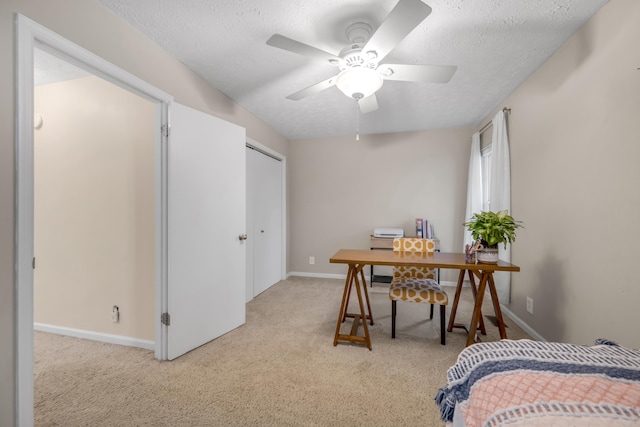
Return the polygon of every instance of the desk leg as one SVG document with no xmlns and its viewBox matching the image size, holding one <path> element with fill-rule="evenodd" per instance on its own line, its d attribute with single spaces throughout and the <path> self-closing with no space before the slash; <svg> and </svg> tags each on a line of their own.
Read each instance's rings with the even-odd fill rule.
<svg viewBox="0 0 640 427">
<path fill-rule="evenodd" d="M 346 300 L 343 294 L 343 301 L 344 309 L 341 309 L 342 317 L 342 322 L 346 321 L 347 309 L 349 304 L 353 279 L 353 273 L 357 274 L 355 265 L 353 266 L 350 265 L 349 268 L 345 284 Z"/>
<path fill-rule="evenodd" d="M 370 320 L 370 325 L 374 325 L 371 308 L 370 301 L 367 289 L 366 282 L 364 274 L 364 267 L 361 271 L 361 277 L 363 286 L 362 286 L 366 300 L 367 307 L 368 313 L 369 314 L 365 316 Z"/>
<path fill-rule="evenodd" d="M 454 325 L 455 318 L 460 297 L 462 289 L 465 270 L 460 270 L 459 276 L 456 288 L 453 305 L 447 330 L 448 332 L 452 332 Z"/>
<path fill-rule="evenodd" d="M 489 287 L 491 296 L 498 325 L 501 339 L 506 339 L 507 337 L 505 325 L 501 311 L 500 304 L 498 297 L 496 288 L 493 276 L 493 274 L 489 274 Z"/>
<path fill-rule="evenodd" d="M 492 273 L 483 271 L 481 277 L 475 302 L 471 322 L 469 328 L 466 346 L 469 346 L 475 343 L 475 338 L 481 315 L 481 309 L 484 295 L 486 288 L 487 283 Z"/>
<path fill-rule="evenodd" d="M 349 267 L 345 282 L 342 300 L 339 313 L 338 318 L 333 345 L 337 346 L 341 323 L 344 322 L 346 315 L 348 300 L 348 294 L 350 294 L 350 290 L 352 285 L 352 280 L 353 272 L 355 269 L 355 265 L 350 264 Z"/>
<path fill-rule="evenodd" d="M 471 330 L 471 326 L 468 327 L 463 324 L 455 324 L 455 318 L 460 297 L 462 291 L 465 272 L 468 272 L 469 279 L 474 301 L 477 299 L 477 290 L 473 274 L 471 270 L 461 270 L 459 274 L 455 295 L 449 322 L 447 327 L 448 332 L 452 332 L 453 328 L 461 328 L 467 331 Z M 486 335 L 486 330 L 484 324 L 482 313 L 480 315 L 480 324 L 478 328 L 483 335 Z"/>
<path fill-rule="evenodd" d="M 368 313 L 365 318 L 370 320 L 370 324 L 372 325 L 374 324 L 368 292 L 366 288 L 366 282 L 364 274 L 364 266 L 361 268 L 354 268 L 354 272 L 350 269 L 348 273 L 347 280 L 354 280 L 349 278 L 349 274 L 357 274 L 359 270 L 363 286 L 365 296 L 367 304 Z M 348 307 L 350 299 L 351 293 L 351 286 L 349 286 L 346 297 L 345 307 Z M 347 313 L 347 309 L 345 308 L 343 312 L 342 322 L 346 321 Z"/>
<path fill-rule="evenodd" d="M 468 274 L 468 275 L 470 282 L 470 287 L 471 287 L 474 300 L 477 298 L 477 290 L 474 275 L 469 269 Z M 480 315 L 480 326 L 479 328 L 482 334 L 482 335 L 486 335 L 486 331 L 483 319 L 482 312 Z"/>
<path fill-rule="evenodd" d="M 347 276 L 345 281 L 345 285 L 334 338 L 334 347 L 341 340 L 359 343 L 364 343 L 371 350 L 371 342 L 366 320 L 367 318 L 371 318 L 371 324 L 373 324 L 373 320 L 371 315 L 365 281 L 360 282 L 359 274 L 364 280 L 363 265 L 350 264 Z M 355 286 L 358 299 L 359 313 L 353 314 L 348 312 L 348 306 L 351 293 L 351 288 Z M 350 334 L 340 334 L 340 326 L 347 317 L 351 317 L 354 319 Z M 364 290 L 369 310 L 369 315 L 366 314 L 363 300 L 361 286 Z M 357 335 L 357 331 L 360 320 L 362 321 L 364 337 Z"/>
<path fill-rule="evenodd" d="M 367 317 L 366 313 L 364 309 L 362 295 L 361 286 L 365 293 L 367 292 L 366 287 L 366 283 L 364 280 L 360 285 L 357 275 L 355 277 L 355 282 L 358 299 L 359 306 L 360 310 L 360 317 L 362 320 L 363 329 L 365 337 L 365 341 L 370 351 L 371 349 L 371 343 L 367 323 Z M 358 320 L 357 315 L 354 318 L 354 324 L 357 325 Z M 367 296 L 367 305 L 368 303 L 368 294 Z M 361 268 L 362 277 L 364 278 Z M 354 333 L 351 335 L 355 335 L 355 331 Z M 372 323 L 374 321 L 371 319 Z M 353 328 L 356 330 L 358 328 Z"/>
</svg>

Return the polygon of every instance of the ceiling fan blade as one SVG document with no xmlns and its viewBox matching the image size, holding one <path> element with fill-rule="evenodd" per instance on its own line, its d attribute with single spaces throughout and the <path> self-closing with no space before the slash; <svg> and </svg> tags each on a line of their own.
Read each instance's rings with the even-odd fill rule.
<svg viewBox="0 0 640 427">
<path fill-rule="evenodd" d="M 430 14 L 432 9 L 420 0 L 400 0 L 384 21 L 371 37 L 362 50 L 363 53 L 374 51 L 377 53 L 377 60 L 380 61 L 403 39 L 410 33 Z"/>
<path fill-rule="evenodd" d="M 271 46 L 275 47 L 295 53 L 317 60 L 329 62 L 332 65 L 338 65 L 342 60 L 341 58 L 317 48 L 308 45 L 278 34 L 275 34 L 269 38 L 266 43 Z"/>
<path fill-rule="evenodd" d="M 457 66 L 429 65 L 386 64 L 381 64 L 377 70 L 384 80 L 407 81 L 439 83 L 448 83 L 457 69 Z M 389 75 L 389 69 L 391 72 Z"/>
<path fill-rule="evenodd" d="M 377 110 L 378 108 L 377 98 L 376 98 L 375 94 L 370 95 L 370 96 L 363 98 L 358 101 L 359 107 L 361 112 L 364 114 Z"/>
<path fill-rule="evenodd" d="M 309 96 L 313 95 L 331 87 L 335 85 L 336 78 L 335 76 L 328 79 L 320 82 L 301 90 L 286 97 L 287 99 L 296 100 L 296 101 Z"/>
</svg>

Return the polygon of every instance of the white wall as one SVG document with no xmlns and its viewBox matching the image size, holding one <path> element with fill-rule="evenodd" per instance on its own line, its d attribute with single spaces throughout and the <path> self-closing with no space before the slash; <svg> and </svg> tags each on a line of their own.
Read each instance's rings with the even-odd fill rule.
<svg viewBox="0 0 640 427">
<path fill-rule="evenodd" d="M 425 217 L 434 222 L 436 237 L 440 238 L 442 251 L 461 251 L 466 195 L 466 171 L 470 148 L 470 128 L 433 131 L 361 136 L 358 142 L 354 136 L 338 138 L 296 141 L 290 145 L 290 206 L 291 248 L 290 271 L 303 273 L 346 274 L 345 266 L 329 264 L 329 258 L 340 248 L 369 249 L 371 235 L 375 227 L 403 227 L 406 235 L 415 236 L 415 217 Z M 457 280 L 456 273 L 443 272 L 443 280 Z M 315 256 L 315 265 L 309 265 L 309 256 Z"/>
<path fill-rule="evenodd" d="M 35 87 L 35 111 L 43 117 L 42 127 L 34 131 L 35 208 L 34 225 L 34 243 L 37 265 L 34 275 L 34 321 L 42 324 L 154 341 L 154 138 L 155 118 L 154 104 L 97 77 L 93 76 Z M 120 309 L 120 322 L 112 323 L 110 313 L 114 304 Z"/>
<path fill-rule="evenodd" d="M 512 108 L 509 122 L 512 168 L 512 210 L 515 217 L 525 222 L 525 228 L 517 233 L 517 241 L 513 246 L 512 261 L 521 267 L 522 272 L 512 275 L 512 303 L 507 307 L 547 340 L 589 344 L 601 336 L 631 347 L 640 348 L 640 309 L 640 286 L 637 275 L 640 201 L 640 142 L 640 55 L 636 45 L 640 37 L 640 2 L 633 0 L 616 0 L 608 3 L 553 56 L 500 105 Z M 526 296 L 534 298 L 534 315 L 526 312 Z"/>
</svg>

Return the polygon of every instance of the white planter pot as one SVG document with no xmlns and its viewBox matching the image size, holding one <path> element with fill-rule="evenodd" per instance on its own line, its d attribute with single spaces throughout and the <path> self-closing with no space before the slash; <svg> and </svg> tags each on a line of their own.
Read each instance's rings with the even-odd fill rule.
<svg viewBox="0 0 640 427">
<path fill-rule="evenodd" d="M 498 248 L 484 248 L 476 251 L 477 261 L 480 263 L 495 264 L 499 261 L 498 255 L 499 251 Z"/>
</svg>

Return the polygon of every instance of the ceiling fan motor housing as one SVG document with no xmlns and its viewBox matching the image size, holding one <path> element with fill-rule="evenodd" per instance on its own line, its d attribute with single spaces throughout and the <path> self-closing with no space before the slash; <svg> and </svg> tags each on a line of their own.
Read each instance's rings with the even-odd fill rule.
<svg viewBox="0 0 640 427">
<path fill-rule="evenodd" d="M 355 43 L 348 46 L 341 51 L 339 55 L 343 59 L 343 63 L 338 67 L 342 70 L 357 67 L 364 67 L 373 69 L 377 68 L 377 64 L 375 52 L 364 54 L 362 51 L 364 44 Z"/>
<path fill-rule="evenodd" d="M 336 80 L 336 84 L 341 91 L 347 95 L 357 100 L 370 96 L 374 93 L 382 86 L 383 80 L 381 76 L 375 71 L 378 65 L 376 52 L 363 52 L 363 48 L 371 36 L 372 30 L 371 26 L 362 22 L 358 22 L 349 26 L 346 31 L 347 38 L 352 42 L 341 51 L 339 55 L 343 60 L 339 65 L 341 71 Z"/>
<path fill-rule="evenodd" d="M 377 56 L 375 52 L 363 53 L 363 48 L 370 37 L 373 29 L 367 23 L 359 22 L 351 25 L 347 28 L 346 33 L 347 37 L 351 43 L 341 51 L 339 55 L 343 60 L 339 65 L 341 71 L 336 80 L 337 87 L 345 94 L 357 100 L 367 97 L 376 92 L 382 85 L 383 81 L 380 75 L 375 71 L 378 65 L 376 60 Z"/>
</svg>

